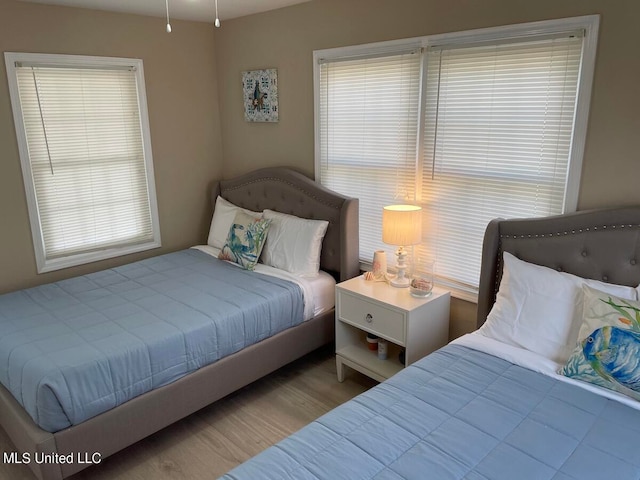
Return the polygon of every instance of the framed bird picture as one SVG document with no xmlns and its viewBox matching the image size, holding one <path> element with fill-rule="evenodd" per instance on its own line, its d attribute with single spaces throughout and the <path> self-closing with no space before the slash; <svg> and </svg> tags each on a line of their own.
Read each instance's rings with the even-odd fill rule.
<svg viewBox="0 0 640 480">
<path fill-rule="evenodd" d="M 244 111 L 245 121 L 252 122 L 278 122 L 278 113 L 277 69 L 265 69 L 242 72 Z"/>
</svg>

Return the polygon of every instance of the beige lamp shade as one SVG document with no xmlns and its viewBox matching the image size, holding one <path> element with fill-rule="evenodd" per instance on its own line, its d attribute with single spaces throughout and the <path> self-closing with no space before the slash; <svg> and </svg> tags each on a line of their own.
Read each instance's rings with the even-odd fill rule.
<svg viewBox="0 0 640 480">
<path fill-rule="evenodd" d="M 382 221 L 383 233 L 382 238 L 383 242 L 391 245 L 402 246 L 415 245 L 421 243 L 422 239 L 422 207 L 411 205 L 391 205 L 383 208 L 383 216 Z"/>
</svg>

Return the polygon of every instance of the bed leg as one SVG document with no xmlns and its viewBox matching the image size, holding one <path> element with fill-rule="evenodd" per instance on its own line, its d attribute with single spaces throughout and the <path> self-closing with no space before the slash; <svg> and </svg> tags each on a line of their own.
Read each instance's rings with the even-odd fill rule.
<svg viewBox="0 0 640 480">
<path fill-rule="evenodd" d="M 345 377 L 344 373 L 345 367 L 340 357 L 336 355 L 336 361 L 337 377 L 338 381 L 342 383 L 343 382 Z"/>
</svg>

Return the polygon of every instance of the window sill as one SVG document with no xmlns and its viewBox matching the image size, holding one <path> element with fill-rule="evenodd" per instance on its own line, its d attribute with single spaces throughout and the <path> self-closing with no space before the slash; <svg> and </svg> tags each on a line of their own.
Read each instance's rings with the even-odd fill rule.
<svg viewBox="0 0 640 480">
<path fill-rule="evenodd" d="M 77 254 L 70 256 L 46 260 L 47 259 L 38 259 L 38 274 L 49 272 L 71 267 L 126 255 L 153 249 L 161 247 L 161 243 L 159 240 L 146 243 L 113 248 L 86 253 Z"/>
<path fill-rule="evenodd" d="M 451 297 L 455 298 L 475 304 L 479 303 L 478 302 L 478 295 L 477 290 L 471 292 L 471 289 L 467 290 L 457 287 L 442 281 L 436 280 L 435 285 L 439 287 L 450 291 Z"/>
</svg>

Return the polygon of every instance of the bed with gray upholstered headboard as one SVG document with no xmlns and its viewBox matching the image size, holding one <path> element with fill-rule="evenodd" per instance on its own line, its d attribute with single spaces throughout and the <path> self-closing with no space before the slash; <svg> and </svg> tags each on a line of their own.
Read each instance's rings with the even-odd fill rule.
<svg viewBox="0 0 640 480">
<path fill-rule="evenodd" d="M 359 248 L 358 203 L 357 199 L 346 198 L 314 182 L 302 174 L 287 168 L 272 167 L 258 170 L 236 178 L 222 181 L 216 184 L 212 190 L 211 198 L 213 205 L 218 195 L 243 208 L 259 212 L 269 209 L 303 218 L 329 220 L 329 225 L 323 241 L 321 256 L 321 269 L 333 274 L 338 280 L 345 280 L 359 274 Z"/>
<path fill-rule="evenodd" d="M 493 220 L 487 227 L 484 239 L 478 306 L 478 327 L 483 324 L 495 301 L 502 275 L 502 254 L 506 251 L 525 261 L 582 277 L 620 285 L 633 286 L 640 284 L 640 207 L 627 207 L 586 211 L 534 219 Z"/>
<path fill-rule="evenodd" d="M 334 340 L 334 312 L 332 308 L 309 319 L 189 373 L 176 380 L 137 396 L 95 416 L 56 431 L 42 429 L 5 386 L 0 385 L 0 423 L 20 452 L 57 455 L 99 454 L 102 459 L 194 412 L 319 347 Z M 98 286 L 91 275 L 77 278 L 60 285 L 42 286 L 43 299 L 51 292 L 62 292 L 61 301 L 75 305 L 77 300 L 68 287 L 75 284 L 74 291 L 93 299 L 85 311 L 110 305 L 111 311 L 127 309 L 135 315 L 143 304 L 147 309 L 137 321 L 165 319 L 169 310 L 165 306 L 171 304 L 179 313 L 191 307 L 189 321 L 200 318 L 204 307 L 213 306 L 211 294 L 228 283 L 228 278 L 207 278 L 213 268 L 235 269 L 230 275 L 253 275 L 211 257 L 201 260 L 205 253 L 188 249 L 94 274 L 118 282 L 132 273 L 122 285 L 110 282 Z M 358 275 L 358 201 L 332 192 L 299 173 L 285 168 L 267 168 L 232 179 L 216 182 L 211 193 L 213 205 L 218 194 L 239 206 L 258 211 L 269 209 L 310 219 L 325 220 L 329 222 L 321 252 L 320 268 L 329 272 L 339 281 Z M 37 287 L 26 294 L 19 292 L 0 297 L 0 322 L 6 321 L 2 328 L 14 328 L 21 320 L 10 318 L 18 305 L 27 316 L 37 305 L 21 307 L 22 301 L 40 291 Z M 88 466 L 86 462 L 29 463 L 36 476 L 42 479 L 58 479 L 70 476 Z M 169 319 L 172 324 L 158 323 L 161 328 L 182 332 L 185 316 L 176 315 Z M 189 279 L 171 292 L 172 297 L 164 296 L 165 285 Z M 193 305 L 173 301 L 177 294 L 200 300 Z M 163 279 L 159 288 L 158 278 L 168 267 L 176 272 L 176 277 Z M 199 279 L 218 283 L 208 290 L 198 284 Z M 218 302 L 240 308 L 247 301 L 226 303 L 227 296 Z M 32 349 L 12 357 L 39 356 Z M 196 353 L 188 351 L 175 358 L 192 358 Z M 186 275 L 186 267 L 194 263 L 199 268 Z M 270 324 L 254 315 L 255 325 Z M 70 338 L 76 333 L 64 329 L 63 334 Z M 271 308 L 262 308 L 255 311 L 272 312 Z M 243 319 L 245 314 L 236 311 L 235 315 Z M 0 351 L 9 348 L 3 341 Z M 292 311 L 293 307 L 275 311 Z M 81 346 L 86 351 L 95 347 Z M 130 320 L 122 318 L 123 325 Z"/>
</svg>

